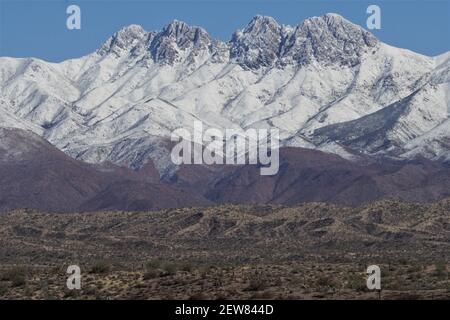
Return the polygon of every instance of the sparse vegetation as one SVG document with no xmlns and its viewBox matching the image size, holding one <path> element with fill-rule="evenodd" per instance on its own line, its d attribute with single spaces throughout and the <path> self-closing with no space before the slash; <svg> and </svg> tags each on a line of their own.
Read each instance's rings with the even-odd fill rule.
<svg viewBox="0 0 450 320">
<path fill-rule="evenodd" d="M 445 263 L 444 262 L 440 262 L 435 264 L 434 276 L 440 279 L 447 279 L 448 277 L 447 267 Z"/>
<path fill-rule="evenodd" d="M 143 278 L 144 280 L 148 280 L 156 278 L 161 276 L 161 272 L 159 270 L 155 269 L 150 269 L 152 270 L 148 270 L 144 273 Z"/>
<path fill-rule="evenodd" d="M 363 276 L 353 273 L 351 273 L 347 278 L 345 282 L 346 284 L 346 288 L 360 292 L 365 291 L 367 288 L 365 279 Z"/>
<path fill-rule="evenodd" d="M 337 285 L 333 279 L 331 277 L 327 276 L 319 276 L 319 277 L 316 282 L 317 287 L 320 288 L 336 288 L 337 286 Z"/>
<path fill-rule="evenodd" d="M 161 261 L 159 260 L 150 260 L 152 261 L 148 261 L 145 265 L 146 270 L 152 270 L 160 268 L 161 264 Z"/>
<path fill-rule="evenodd" d="M 0 296 L 2 296 L 6 295 L 6 292 L 7 294 L 9 288 L 7 284 L 3 283 L 0 282 Z"/>
<path fill-rule="evenodd" d="M 99 261 L 92 265 L 92 266 L 90 270 L 90 273 L 97 274 L 104 274 L 109 272 L 111 268 L 111 266 L 108 262 L 104 261 Z"/>
<path fill-rule="evenodd" d="M 178 266 L 176 264 L 172 263 L 166 263 L 162 265 L 163 275 L 166 276 L 170 276 L 175 274 L 178 270 Z"/>
<path fill-rule="evenodd" d="M 199 212 L 197 208 L 167 209 L 156 212 L 126 213 L 105 212 L 101 213 L 63 215 L 18 211 L 0 215 L 0 230 L 4 244 L 0 249 L 0 261 L 8 261 L 8 265 L 0 265 L 0 297 L 4 299 L 106 299 L 187 299 L 191 298 L 224 299 L 282 299 L 373 298 L 378 296 L 366 289 L 366 269 L 368 265 L 381 263 L 382 277 L 382 299 L 417 298 L 450 298 L 448 267 L 450 253 L 445 246 L 435 245 L 448 234 L 441 221 L 448 218 L 450 199 L 439 203 L 413 206 L 396 201 L 385 201 L 358 208 L 348 208 L 327 204 L 305 204 L 294 207 L 226 205 L 212 208 L 202 208 L 202 215 L 193 220 L 186 219 Z M 65 291 L 66 266 L 73 263 L 74 255 L 82 270 L 82 291 Z M 411 216 L 426 214 L 430 217 L 425 228 L 408 221 Z M 369 213 L 381 211 L 383 219 L 371 230 Z M 104 228 L 111 225 L 120 225 L 120 228 Z M 94 232 L 97 236 L 95 241 L 90 241 Z M 26 265 L 31 259 L 36 265 Z M 15 248 L 13 257 L 9 248 Z M 395 211 L 389 211 L 394 203 Z M 405 232 L 411 235 L 404 238 Z"/>
<path fill-rule="evenodd" d="M 248 282 L 248 286 L 243 290 L 250 291 L 261 291 L 265 289 L 267 285 L 266 286 L 266 281 L 263 276 L 259 273 L 255 273 L 250 276 Z"/>
<path fill-rule="evenodd" d="M 27 272 L 26 268 L 22 267 L 18 266 L 20 267 L 13 267 L 7 270 L 2 273 L 0 278 L 2 281 L 6 281 L 10 282 L 12 287 L 20 287 L 25 285 L 26 283 L 26 278 Z"/>
</svg>

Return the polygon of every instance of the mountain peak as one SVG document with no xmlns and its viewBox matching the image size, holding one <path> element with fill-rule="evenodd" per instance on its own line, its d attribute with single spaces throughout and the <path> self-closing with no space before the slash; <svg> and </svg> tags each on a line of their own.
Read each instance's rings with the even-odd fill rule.
<svg viewBox="0 0 450 320">
<path fill-rule="evenodd" d="M 359 63 L 361 54 L 370 47 L 375 47 L 378 41 L 372 34 L 361 27 L 347 20 L 341 16 L 335 13 L 328 13 L 319 17 L 313 17 L 305 20 L 299 25 L 295 29 L 286 42 L 286 46 L 283 50 L 289 58 L 302 63 L 307 63 L 314 59 L 323 63 L 338 63 L 342 65 L 354 66 Z"/>
<path fill-rule="evenodd" d="M 282 40 L 282 28 L 274 18 L 266 16 L 256 15 L 242 31 L 239 30 L 234 33 L 231 40 L 231 44 L 230 55 L 232 59 L 244 66 L 251 69 L 257 68 L 261 66 L 270 66 L 277 59 L 279 51 L 279 47 Z"/>
<path fill-rule="evenodd" d="M 162 32 L 169 34 L 173 34 L 182 33 L 191 28 L 188 24 L 182 21 L 175 19 L 168 24 L 164 27 Z"/>
<path fill-rule="evenodd" d="M 245 28 L 243 32 L 252 32 L 261 30 L 263 28 L 279 28 L 280 26 L 276 20 L 273 17 L 260 15 L 255 15 Z"/>
<path fill-rule="evenodd" d="M 244 29 L 235 31 L 229 43 L 231 59 L 245 68 L 254 69 L 273 65 L 278 59 L 281 64 L 295 62 L 303 64 L 314 60 L 327 63 L 339 63 L 352 66 L 359 63 L 361 53 L 369 47 L 374 47 L 379 42 L 371 33 L 335 13 L 328 13 L 321 16 L 306 19 L 295 28 L 289 28 L 281 25 L 271 16 L 257 15 L 252 18 Z M 149 49 L 154 61 L 172 64 L 176 60 L 180 52 L 192 48 L 195 55 L 204 50 L 209 50 L 211 54 L 220 43 L 210 37 L 208 33 L 201 27 L 189 25 L 185 22 L 175 19 L 158 32 L 147 32 L 139 25 L 133 24 L 122 28 L 106 41 L 98 51 L 101 55 L 112 53 L 118 58 L 128 51 L 137 56 Z"/>
<path fill-rule="evenodd" d="M 185 22 L 175 19 L 165 26 L 161 32 L 162 35 L 172 37 L 179 38 L 184 36 L 189 33 L 195 33 L 195 32 L 203 34 L 208 35 L 207 31 L 202 28 L 198 26 L 191 26 Z"/>
<path fill-rule="evenodd" d="M 197 26 L 190 26 L 186 23 L 178 20 L 174 20 L 164 27 L 162 31 L 157 34 L 151 44 L 150 51 L 155 61 L 168 63 L 171 64 L 177 59 L 180 50 L 184 51 L 191 48 L 194 54 L 200 51 L 210 49 L 211 42 L 213 41 L 209 35 L 204 29 Z"/>
<path fill-rule="evenodd" d="M 118 56 L 134 47 L 138 42 L 145 38 L 147 32 L 139 25 L 135 24 L 131 24 L 122 28 L 118 31 L 104 43 L 98 51 L 99 54 L 103 55 L 108 53 L 112 53 Z"/>
<path fill-rule="evenodd" d="M 348 29 L 364 30 L 365 31 L 362 27 L 358 25 L 353 23 L 342 16 L 336 13 L 327 13 L 320 16 L 315 16 L 304 20 L 299 26 L 306 25 L 310 25 L 308 26 L 314 25 L 322 27 L 326 26 L 328 28 L 333 28 L 344 27 Z"/>
<path fill-rule="evenodd" d="M 321 16 L 323 19 L 327 19 L 331 21 L 343 21 L 350 22 L 342 16 L 336 13 L 329 12 L 331 13 L 327 13 Z"/>
<path fill-rule="evenodd" d="M 135 24 L 131 24 L 121 28 L 117 33 L 124 35 L 131 34 L 132 34 L 136 35 L 145 33 L 145 31 L 141 25 Z"/>
</svg>

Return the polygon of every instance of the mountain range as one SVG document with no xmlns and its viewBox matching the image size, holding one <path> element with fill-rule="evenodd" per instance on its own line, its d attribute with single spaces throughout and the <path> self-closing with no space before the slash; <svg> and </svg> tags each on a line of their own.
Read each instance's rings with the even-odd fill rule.
<svg viewBox="0 0 450 320">
<path fill-rule="evenodd" d="M 148 32 L 138 25 L 127 26 L 115 33 L 94 52 L 80 58 L 53 63 L 34 58 L 0 57 L 0 147 L 1 184 L 0 210 L 26 206 L 58 211 L 111 209 L 136 210 L 186 205 L 207 205 L 219 202 L 282 203 L 291 204 L 306 201 L 327 201 L 357 204 L 385 197 L 399 197 L 404 199 L 426 201 L 439 199 L 450 195 L 450 119 L 450 51 L 434 58 L 384 44 L 369 32 L 334 13 L 307 19 L 293 27 L 280 24 L 271 17 L 255 16 L 243 30 L 236 31 L 228 42 L 213 39 L 204 29 L 175 20 L 159 31 Z M 170 159 L 170 134 L 177 128 L 191 128 L 199 119 L 205 126 L 224 129 L 279 128 L 282 148 L 280 173 L 273 177 L 260 177 L 256 166 L 232 166 L 174 165 Z"/>
</svg>

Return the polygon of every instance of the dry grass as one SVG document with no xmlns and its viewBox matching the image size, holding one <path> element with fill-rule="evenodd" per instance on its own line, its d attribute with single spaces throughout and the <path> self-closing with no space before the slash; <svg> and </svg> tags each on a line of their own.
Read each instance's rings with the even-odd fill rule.
<svg viewBox="0 0 450 320">
<path fill-rule="evenodd" d="M 201 297 L 211 299 L 293 299 L 314 298 L 329 299 L 378 298 L 376 294 L 365 289 L 365 272 L 368 265 L 377 264 L 382 268 L 382 298 L 390 299 L 409 298 L 450 298 L 449 264 L 450 258 L 449 200 L 431 204 L 409 204 L 390 200 L 379 202 L 359 208 L 348 208 L 318 203 L 305 204 L 294 207 L 270 206 L 237 206 L 229 205 L 207 208 L 188 208 L 137 213 L 123 212 L 106 212 L 86 214 L 49 214 L 25 211 L 17 211 L 0 215 L 0 298 L 12 299 L 192 299 Z M 80 265 L 82 272 L 82 291 L 71 291 L 66 288 L 66 267 L 73 264 Z"/>
</svg>

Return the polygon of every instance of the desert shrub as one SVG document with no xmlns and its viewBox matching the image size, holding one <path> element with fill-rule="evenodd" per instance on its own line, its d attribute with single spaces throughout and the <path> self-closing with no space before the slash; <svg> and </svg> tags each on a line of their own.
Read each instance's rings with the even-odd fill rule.
<svg viewBox="0 0 450 320">
<path fill-rule="evenodd" d="M 329 277 L 325 276 L 321 276 L 317 279 L 316 284 L 318 287 L 327 288 L 336 288 L 337 286 L 337 284 Z"/>
<path fill-rule="evenodd" d="M 98 288 L 96 286 L 92 285 L 85 287 L 83 287 L 83 294 L 87 296 L 94 296 L 94 297 L 98 295 Z"/>
<path fill-rule="evenodd" d="M 204 279 L 207 278 L 207 277 L 210 272 L 210 268 L 207 266 L 201 266 L 198 268 L 199 274 L 200 272 L 200 277 Z"/>
<path fill-rule="evenodd" d="M 8 291 L 8 286 L 4 283 L 0 283 L 0 296 L 1 296 L 5 295 Z"/>
<path fill-rule="evenodd" d="M 447 268 L 446 269 L 446 264 L 442 262 L 435 264 L 435 269 L 433 273 L 434 276 L 440 279 L 444 279 L 448 277 Z"/>
<path fill-rule="evenodd" d="M 144 280 L 148 280 L 156 278 L 160 276 L 161 274 L 161 272 L 159 270 L 155 269 L 150 269 L 152 270 L 148 270 L 144 273 L 143 278 Z"/>
<path fill-rule="evenodd" d="M 190 264 L 186 263 L 182 264 L 171 262 L 165 262 L 158 260 L 152 260 L 145 264 L 145 270 L 144 278 L 149 279 L 154 278 L 158 276 L 168 276 L 176 274 L 176 272 L 181 271 L 190 272 L 194 269 Z"/>
<path fill-rule="evenodd" d="M 90 273 L 97 274 L 104 274 L 109 272 L 111 268 L 110 264 L 104 261 L 98 261 L 100 262 L 96 262 L 91 268 Z"/>
<path fill-rule="evenodd" d="M 166 276 L 174 275 L 178 270 L 178 268 L 176 264 L 170 263 L 166 263 L 162 265 L 163 274 Z"/>
<path fill-rule="evenodd" d="M 27 272 L 26 268 L 22 267 L 14 267 L 2 273 L 0 277 L 0 280 L 6 281 L 10 281 L 12 286 L 15 287 L 20 287 L 25 285 L 26 283 L 26 276 Z"/>
<path fill-rule="evenodd" d="M 250 277 L 248 282 L 249 282 L 248 286 L 243 290 L 247 291 L 259 291 L 263 290 L 267 287 L 265 279 L 263 278 L 261 274 L 256 273 L 251 276 Z"/>
<path fill-rule="evenodd" d="M 34 293 L 31 287 L 27 286 L 26 286 L 23 292 L 24 296 L 27 297 L 32 297 Z"/>
<path fill-rule="evenodd" d="M 145 269 L 148 270 L 159 269 L 161 266 L 161 261 L 159 260 L 150 260 L 152 261 L 148 261 L 145 265 Z"/>
<path fill-rule="evenodd" d="M 350 274 L 346 280 L 346 287 L 349 289 L 359 291 L 365 291 L 366 289 L 366 282 L 364 278 L 356 274 Z"/>
<path fill-rule="evenodd" d="M 387 289 L 392 290 L 403 290 L 405 285 L 401 278 L 391 278 L 389 279 L 384 279 L 384 283 L 385 283 L 384 287 Z"/>
<path fill-rule="evenodd" d="M 274 292 L 266 291 L 261 291 L 259 292 L 255 292 L 251 297 L 251 299 L 273 299 L 275 298 L 275 294 Z"/>
<path fill-rule="evenodd" d="M 304 270 L 305 269 L 300 266 L 294 266 L 291 271 L 291 273 L 296 274 L 302 274 Z"/>
<path fill-rule="evenodd" d="M 159 260 L 154 260 L 156 261 L 151 261 L 145 264 L 146 273 L 148 273 L 148 276 L 151 277 L 154 275 L 159 274 L 159 276 L 167 276 L 175 274 L 180 268 L 180 266 L 175 263 L 158 261 Z"/>
<path fill-rule="evenodd" d="M 407 273 L 413 273 L 420 272 L 422 269 L 423 268 L 419 265 L 411 265 L 413 266 L 409 266 L 407 269 Z"/>
<path fill-rule="evenodd" d="M 148 279 L 153 278 L 157 276 L 165 276 L 174 275 L 177 271 L 191 272 L 195 269 L 193 265 L 188 263 L 164 262 L 160 260 L 153 260 L 145 263 L 145 270 L 147 274 Z"/>
<path fill-rule="evenodd" d="M 195 269 L 194 268 L 191 264 L 185 263 L 186 264 L 182 264 L 180 267 L 180 270 L 186 272 L 191 272 Z"/>
<path fill-rule="evenodd" d="M 64 291 L 64 298 L 67 299 L 75 299 L 79 297 L 79 291 L 77 290 L 68 290 L 68 289 Z"/>
<path fill-rule="evenodd" d="M 194 293 L 189 296 L 189 300 L 203 300 L 208 299 L 208 297 L 205 293 L 201 292 L 197 292 L 195 293 Z"/>
</svg>

